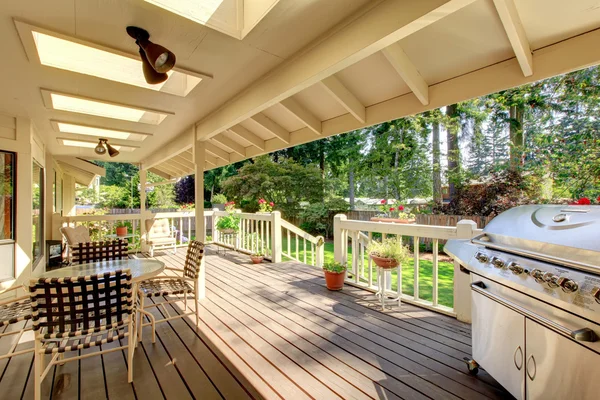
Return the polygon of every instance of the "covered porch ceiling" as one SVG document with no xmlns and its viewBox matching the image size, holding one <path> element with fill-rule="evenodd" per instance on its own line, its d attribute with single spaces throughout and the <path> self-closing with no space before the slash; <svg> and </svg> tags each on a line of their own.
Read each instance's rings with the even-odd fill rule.
<svg viewBox="0 0 600 400">
<path fill-rule="evenodd" d="M 0 80 L 4 91 L 0 99 L 0 112 L 31 118 L 53 154 L 95 159 L 93 148 L 66 146 L 66 139 L 94 141 L 107 130 L 121 131 L 109 142 L 127 149 L 111 161 L 133 162 L 168 179 L 195 173 L 194 151 L 204 151 L 205 170 L 314 140 L 439 107 L 600 63 L 600 4 L 599 0 L 381 0 L 343 0 L 271 1 L 248 22 L 244 18 L 248 2 L 219 2 L 211 20 L 203 22 L 164 7 L 168 0 L 136 0 L 113 2 L 86 0 L 56 0 L 44 2 L 28 0 L 0 5 L 0 30 L 4 38 L 0 46 L 10 59 Z M 156 90 L 42 65 L 30 37 L 32 30 L 136 59 L 137 47 L 124 31 L 127 25 L 138 25 L 150 31 L 151 39 L 176 53 L 178 81 L 188 85 L 182 88 L 171 83 L 165 89 Z M 52 93 L 130 107 L 145 115 L 135 121 L 57 110 Z M 94 128 L 88 131 L 63 129 L 68 124 Z M 223 20 L 239 32 L 225 31 Z M 194 148 L 195 139 L 203 144 Z M 200 5 L 216 2 L 198 1 Z"/>
</svg>

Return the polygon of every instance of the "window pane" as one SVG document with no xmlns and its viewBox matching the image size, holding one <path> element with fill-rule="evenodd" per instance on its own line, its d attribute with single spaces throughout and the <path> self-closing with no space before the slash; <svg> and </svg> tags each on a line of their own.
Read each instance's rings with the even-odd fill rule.
<svg viewBox="0 0 600 400">
<path fill-rule="evenodd" d="M 43 221 L 44 217 L 43 212 L 43 192 L 44 178 L 43 169 L 34 160 L 33 165 L 33 172 L 32 176 L 33 186 L 32 188 L 33 192 L 33 210 L 32 214 L 33 240 L 33 251 L 32 249 L 33 268 L 35 268 L 43 255 L 44 251 L 43 239 L 44 235 L 43 230 Z"/>
<path fill-rule="evenodd" d="M 10 239 L 14 239 L 14 208 L 15 166 L 15 156 L 13 153 L 3 152 L 0 151 L 0 240 Z"/>
</svg>

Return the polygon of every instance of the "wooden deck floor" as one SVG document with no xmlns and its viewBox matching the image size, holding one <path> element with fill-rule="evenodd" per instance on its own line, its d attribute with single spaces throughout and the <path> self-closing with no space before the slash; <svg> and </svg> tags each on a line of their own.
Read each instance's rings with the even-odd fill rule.
<svg viewBox="0 0 600 400">
<path fill-rule="evenodd" d="M 125 356 L 119 352 L 57 366 L 44 381 L 44 398 L 61 399 L 187 399 L 247 399 L 418 399 L 422 398 L 459 399 L 510 398 L 483 370 L 478 377 L 469 377 L 462 359 L 470 355 L 470 326 L 444 316 L 406 304 L 397 309 L 383 313 L 376 310 L 371 293 L 347 286 L 340 292 L 330 292 L 325 288 L 321 272 L 315 268 L 296 263 L 250 265 L 248 257 L 230 253 L 224 257 L 209 249 L 206 263 L 207 297 L 201 301 L 201 322 L 196 330 L 193 320 L 177 320 L 157 325 L 157 342 L 152 345 L 148 327 L 135 355 L 133 384 L 127 384 Z M 32 353 L 0 361 L 0 399 L 32 398 Z M 160 253 L 155 257 L 174 267 L 182 265 L 186 252 L 182 248 L 177 255 Z M 0 351 L 6 350 L 10 340 L 1 339 Z M 19 348 L 31 346 L 31 341 L 25 338 Z"/>
</svg>

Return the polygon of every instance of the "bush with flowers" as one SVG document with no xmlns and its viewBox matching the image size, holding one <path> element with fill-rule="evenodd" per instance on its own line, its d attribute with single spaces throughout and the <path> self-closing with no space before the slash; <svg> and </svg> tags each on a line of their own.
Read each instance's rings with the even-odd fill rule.
<svg viewBox="0 0 600 400">
<path fill-rule="evenodd" d="M 582 197 L 577 200 L 577 201 L 570 203 L 572 205 L 585 205 L 600 204 L 600 196 L 598 196 L 594 201 L 591 199 L 587 197 Z"/>
<path fill-rule="evenodd" d="M 272 202 L 267 202 L 264 198 L 260 198 L 258 201 L 259 208 L 259 212 L 264 213 L 271 213 L 275 204 L 271 201 Z"/>
<path fill-rule="evenodd" d="M 240 218 L 235 212 L 235 202 L 231 201 L 232 202 L 225 203 L 225 210 L 228 214 L 227 216 L 219 217 L 217 221 L 216 228 L 223 233 L 233 233 L 239 231 Z"/>
<path fill-rule="evenodd" d="M 381 199 L 379 208 L 384 215 L 384 217 L 396 219 L 407 220 L 414 219 L 415 215 L 409 211 L 405 209 L 405 207 L 396 200 L 391 200 Z"/>
<path fill-rule="evenodd" d="M 179 208 L 180 211 L 187 212 L 191 212 L 195 210 L 195 203 L 189 203 L 185 204 L 182 204 Z"/>
</svg>

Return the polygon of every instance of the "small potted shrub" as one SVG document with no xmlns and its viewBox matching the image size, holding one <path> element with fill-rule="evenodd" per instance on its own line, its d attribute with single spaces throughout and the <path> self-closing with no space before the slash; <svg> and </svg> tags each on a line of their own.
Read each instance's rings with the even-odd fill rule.
<svg viewBox="0 0 600 400">
<path fill-rule="evenodd" d="M 274 202 L 267 202 L 264 198 L 260 198 L 258 201 L 259 209 L 258 213 L 265 214 L 270 214 L 273 210 L 274 204 L 275 206 Z"/>
<path fill-rule="evenodd" d="M 251 261 L 252 259 L 253 264 L 260 264 L 264 259 L 265 254 L 261 251 L 256 251 L 250 255 Z"/>
<path fill-rule="evenodd" d="M 227 203 L 227 199 L 225 195 L 221 194 L 215 194 L 217 195 L 213 195 L 211 199 L 212 207 L 220 210 L 223 211 L 225 210 L 225 204 Z"/>
<path fill-rule="evenodd" d="M 230 234 L 238 232 L 240 219 L 234 212 L 235 202 L 232 201 L 225 204 L 225 209 L 228 213 L 228 216 L 219 217 L 217 221 L 216 227 L 221 233 L 226 234 Z"/>
<path fill-rule="evenodd" d="M 341 290 L 343 287 L 346 274 L 347 267 L 337 262 L 333 261 L 334 262 L 328 262 L 323 265 L 323 269 L 327 288 L 330 290 L 335 291 Z"/>
<path fill-rule="evenodd" d="M 376 265 L 382 268 L 394 268 L 407 261 L 410 256 L 410 252 L 407 246 L 403 246 L 401 242 L 396 236 L 392 238 L 386 239 L 380 242 L 378 241 L 373 241 L 368 245 L 367 250 L 371 258 Z"/>
<path fill-rule="evenodd" d="M 116 235 L 119 236 L 125 236 L 128 234 L 128 230 L 127 227 L 124 222 L 121 222 L 116 225 Z"/>
</svg>

